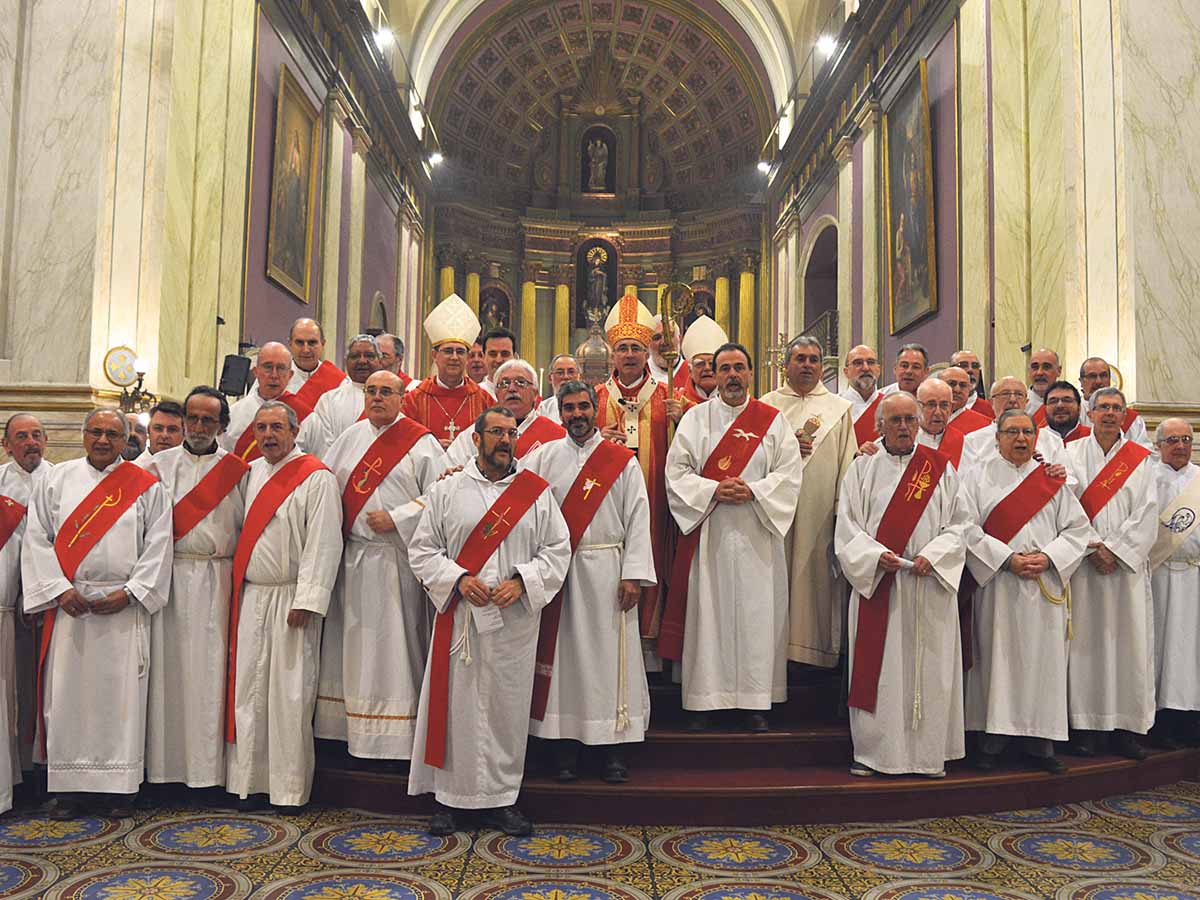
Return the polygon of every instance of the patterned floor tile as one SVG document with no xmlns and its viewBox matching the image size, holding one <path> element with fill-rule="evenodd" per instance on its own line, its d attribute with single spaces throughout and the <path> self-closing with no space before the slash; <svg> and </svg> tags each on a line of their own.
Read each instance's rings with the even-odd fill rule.
<svg viewBox="0 0 1200 900">
<path fill-rule="evenodd" d="M 753 879 L 748 881 L 740 878 L 735 882 L 715 879 L 703 881 L 677 888 L 665 894 L 663 900 L 845 900 L 846 895 L 806 884 L 801 885 L 785 881 Z"/>
<path fill-rule="evenodd" d="M 373 819 L 353 821 L 305 834 L 299 841 L 300 851 L 321 864 L 334 867 L 364 865 L 387 867 L 413 867 L 460 856 L 471 847 L 471 838 L 463 832 L 447 837 L 435 837 L 428 834 L 424 825 L 410 820 Z"/>
<path fill-rule="evenodd" d="M 619 884 L 609 880 L 582 876 L 545 876 L 524 875 L 482 884 L 465 891 L 461 896 L 461 900 L 650 900 L 650 896 L 635 887 Z"/>
<path fill-rule="evenodd" d="M 1116 881 L 1096 880 L 1076 883 L 1063 887 L 1055 896 L 1055 900 L 1200 900 L 1200 894 L 1184 889 L 1178 885 L 1167 882 L 1131 880 Z"/>
<path fill-rule="evenodd" d="M 481 834 L 475 844 L 475 852 L 485 859 L 504 867 L 520 871 L 547 872 L 578 872 L 599 871 L 629 865 L 644 857 L 646 849 L 641 837 L 608 828 L 588 826 L 539 826 L 530 837 L 513 837 L 494 831 Z"/>
<path fill-rule="evenodd" d="M 988 845 L 998 856 L 1018 862 L 1031 863 L 1039 867 L 1069 874 L 1105 874 L 1125 877 L 1150 875 L 1166 864 L 1165 856 L 1154 848 L 1136 841 L 1081 833 L 1076 831 L 1045 829 L 1022 829 L 996 835 L 989 839 Z"/>
<path fill-rule="evenodd" d="M 140 825 L 124 837 L 125 844 L 136 852 L 156 858 L 175 859 L 208 859 L 224 861 L 239 857 L 259 854 L 295 843 L 302 834 L 297 827 L 286 820 L 262 816 L 189 815 Z"/>
<path fill-rule="evenodd" d="M 869 890 L 863 900 L 1039 900 L 1034 895 L 1017 889 L 955 880 L 937 881 L 920 880 L 916 881 L 897 881 Z"/>
<path fill-rule="evenodd" d="M 680 830 L 656 837 L 650 844 L 650 851 L 656 858 L 670 865 L 696 872 L 715 875 L 764 876 L 778 875 L 814 866 L 820 858 L 820 850 L 805 840 L 766 830 L 693 828 Z"/>
<path fill-rule="evenodd" d="M 0 899 L 5 900 L 19 900 L 23 898 L 40 896 L 59 878 L 60 872 L 53 864 L 37 858 L 6 852 L 3 862 L 0 862 Z"/>
<path fill-rule="evenodd" d="M 994 863 L 993 854 L 981 845 L 967 839 L 918 831 L 875 827 L 846 830 L 826 838 L 821 845 L 823 851 L 851 868 L 865 868 L 890 874 L 964 877 L 986 868 Z"/>
<path fill-rule="evenodd" d="M 94 871 L 67 878 L 46 893 L 47 900 L 238 900 L 249 895 L 252 885 L 248 879 L 222 867 L 200 863 L 164 864 L 146 864 Z"/>
<path fill-rule="evenodd" d="M 450 900 L 452 894 L 447 888 L 410 873 L 382 872 L 367 870 L 347 870 L 326 872 L 280 880 L 256 894 L 256 900 Z"/>
</svg>

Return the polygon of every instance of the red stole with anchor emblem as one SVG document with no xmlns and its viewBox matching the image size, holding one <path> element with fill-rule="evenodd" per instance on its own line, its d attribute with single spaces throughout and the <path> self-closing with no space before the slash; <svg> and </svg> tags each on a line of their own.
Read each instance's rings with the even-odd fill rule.
<svg viewBox="0 0 1200 900">
<path fill-rule="evenodd" d="M 174 540 L 179 541 L 210 513 L 237 485 L 250 466 L 235 454 L 226 453 L 219 461 L 175 506 L 173 512 L 173 524 Z"/>
<path fill-rule="evenodd" d="M 122 462 L 93 488 L 77 506 L 56 534 L 54 545 L 57 560 L 65 578 L 71 582 L 80 564 L 110 529 L 150 486 L 159 481 L 153 474 L 130 462 Z M 42 725 L 41 730 L 43 749 L 46 735 L 44 715 L 44 675 L 57 609 L 52 608 L 44 614 L 37 669 L 38 720 Z"/>
<path fill-rule="evenodd" d="M 479 572 L 515 526 L 549 486 L 545 480 L 528 470 L 521 470 L 469 534 L 454 561 L 473 577 Z M 460 596 L 456 591 L 450 599 L 445 610 L 436 616 L 429 665 L 429 684 L 428 719 L 424 759 L 426 764 L 436 768 L 443 768 L 445 764 L 449 697 L 449 667 L 454 615 Z M 464 627 L 471 627 L 469 620 Z"/>
<path fill-rule="evenodd" d="M 1150 450 L 1139 444 L 1128 440 L 1099 472 L 1080 497 L 1080 503 L 1090 520 L 1094 521 L 1101 509 L 1115 496 L 1128 480 L 1141 462 L 1150 455 Z"/>
<path fill-rule="evenodd" d="M 560 504 L 560 508 L 569 530 L 571 551 L 574 555 L 584 534 L 616 480 L 634 455 L 634 451 L 612 442 L 601 440 L 585 462 Z M 531 718 L 542 722 L 545 713 L 553 669 L 564 590 L 560 590 L 553 600 L 542 612 L 539 629 L 531 714 Z"/>
<path fill-rule="evenodd" d="M 716 481 L 740 476 L 746 466 L 762 442 L 770 426 L 780 411 L 756 399 L 751 399 L 744 410 L 736 418 L 710 453 L 700 473 L 701 477 Z M 699 544 L 703 522 L 678 541 L 672 570 L 667 605 L 660 633 L 658 652 L 663 659 L 681 660 L 685 630 L 688 587 L 691 565 Z"/>
<path fill-rule="evenodd" d="M 343 519 L 343 533 L 349 534 L 359 514 L 367 501 L 390 472 L 407 454 L 421 437 L 432 433 L 422 425 L 409 418 L 401 417 L 379 434 L 352 470 L 342 493 Z"/>
<path fill-rule="evenodd" d="M 228 629 L 228 658 L 225 729 L 227 742 L 232 743 L 236 741 L 235 708 L 234 704 L 236 679 L 237 640 L 241 594 L 249 561 L 256 543 L 279 508 L 298 486 L 315 472 L 328 469 L 315 456 L 304 454 L 283 465 L 262 487 L 247 512 L 234 554 L 232 580 L 232 593 Z"/>
<path fill-rule="evenodd" d="M 566 433 L 565 429 L 545 416 L 539 415 L 534 419 L 518 438 L 514 452 L 515 458 L 520 459 L 540 445 L 565 437 Z"/>
<path fill-rule="evenodd" d="M 917 445 L 878 526 L 875 539 L 897 556 L 902 556 L 915 528 L 933 495 L 949 461 L 946 456 L 924 445 Z M 872 597 L 860 597 L 848 706 L 871 712 L 875 710 L 889 615 L 890 592 L 895 580 L 895 572 L 886 572 Z"/>
<path fill-rule="evenodd" d="M 26 513 L 26 506 L 19 503 L 8 496 L 0 495 L 0 551 L 4 548 Z"/>
</svg>

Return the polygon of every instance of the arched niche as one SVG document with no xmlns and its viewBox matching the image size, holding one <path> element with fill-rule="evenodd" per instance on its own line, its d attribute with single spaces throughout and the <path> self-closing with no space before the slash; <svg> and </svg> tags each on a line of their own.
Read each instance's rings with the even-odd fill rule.
<svg viewBox="0 0 1200 900">
<path fill-rule="evenodd" d="M 826 215 L 816 220 L 808 230 L 809 236 L 800 258 L 800 264 L 797 269 L 799 290 L 797 319 L 800 329 L 804 331 L 823 314 L 832 310 L 836 315 L 838 290 L 837 274 L 838 270 L 838 223 L 834 217 Z"/>
<path fill-rule="evenodd" d="M 575 250 L 575 296 L 572 321 L 575 329 L 587 329 L 589 325 L 587 310 L 591 304 L 601 308 L 602 321 L 619 298 L 618 272 L 619 260 L 617 247 L 606 238 L 592 236 L 581 241 Z M 592 297 L 602 284 L 604 288 L 603 297 Z M 597 269 L 604 274 L 603 282 L 594 273 Z"/>
<path fill-rule="evenodd" d="M 479 307 L 479 316 L 483 333 L 493 328 L 500 327 L 513 329 L 512 312 L 514 301 L 513 295 L 507 285 L 500 281 L 491 281 L 483 286 L 480 292 Z"/>
<path fill-rule="evenodd" d="M 378 335 L 389 331 L 388 324 L 388 316 L 383 292 L 377 290 L 372 297 L 368 322 L 366 333 L 373 335 Z"/>
<path fill-rule="evenodd" d="M 602 123 L 593 123 L 584 129 L 579 146 L 580 170 L 578 191 L 582 194 L 616 194 L 618 167 L 624 163 L 621 159 L 617 135 L 610 127 Z"/>
</svg>

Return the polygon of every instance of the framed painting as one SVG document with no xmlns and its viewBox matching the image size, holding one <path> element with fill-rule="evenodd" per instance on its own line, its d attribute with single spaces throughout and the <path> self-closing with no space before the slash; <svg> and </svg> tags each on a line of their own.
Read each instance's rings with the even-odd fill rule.
<svg viewBox="0 0 1200 900">
<path fill-rule="evenodd" d="M 312 256 L 321 131 L 320 114 L 285 63 L 280 69 L 274 138 L 267 254 L 267 276 L 305 303 L 311 300 Z"/>
<path fill-rule="evenodd" d="M 936 270 L 931 125 L 928 98 L 926 61 L 922 59 L 885 113 L 883 122 L 884 156 L 884 201 L 890 333 L 894 335 L 936 312 L 938 308 Z"/>
</svg>

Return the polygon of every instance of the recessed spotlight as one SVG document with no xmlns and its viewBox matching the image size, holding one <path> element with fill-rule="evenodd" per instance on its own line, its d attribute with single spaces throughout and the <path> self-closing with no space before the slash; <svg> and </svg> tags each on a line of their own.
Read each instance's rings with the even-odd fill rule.
<svg viewBox="0 0 1200 900">
<path fill-rule="evenodd" d="M 374 33 L 374 39 L 378 49 L 382 51 L 391 46 L 394 41 L 394 34 L 389 28 L 381 28 Z"/>
<path fill-rule="evenodd" d="M 837 42 L 835 38 L 829 35 L 823 35 L 816 41 L 816 49 L 824 58 L 828 59 L 834 54 L 837 49 Z"/>
<path fill-rule="evenodd" d="M 435 151 L 429 155 L 428 160 L 430 165 L 435 167 L 440 165 L 444 162 L 444 157 L 442 153 L 437 151 Z"/>
<path fill-rule="evenodd" d="M 769 174 L 772 168 L 771 163 L 765 160 L 760 160 L 757 164 L 757 168 L 760 173 Z"/>
</svg>

